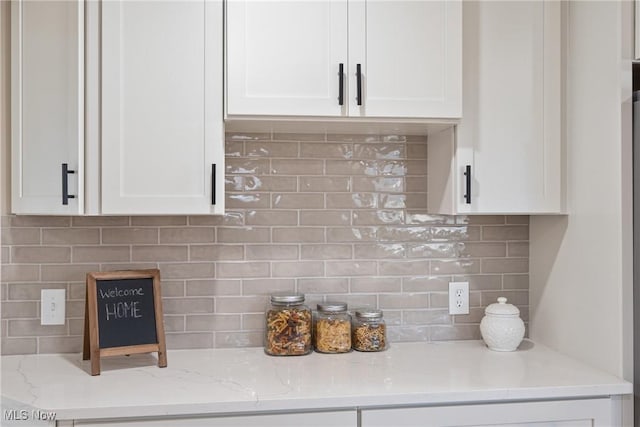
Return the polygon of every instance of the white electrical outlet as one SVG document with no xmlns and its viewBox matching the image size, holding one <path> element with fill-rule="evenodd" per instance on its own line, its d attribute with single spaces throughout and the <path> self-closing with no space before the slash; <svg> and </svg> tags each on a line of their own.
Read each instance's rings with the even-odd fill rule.
<svg viewBox="0 0 640 427">
<path fill-rule="evenodd" d="M 65 289 L 41 289 L 41 325 L 64 325 L 65 321 Z"/>
<path fill-rule="evenodd" d="M 469 282 L 449 282 L 449 314 L 453 315 L 458 314 L 469 314 Z"/>
</svg>

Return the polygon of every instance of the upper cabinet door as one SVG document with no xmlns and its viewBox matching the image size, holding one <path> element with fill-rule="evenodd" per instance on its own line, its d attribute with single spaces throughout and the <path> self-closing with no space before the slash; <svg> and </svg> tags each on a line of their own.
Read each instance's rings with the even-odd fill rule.
<svg viewBox="0 0 640 427">
<path fill-rule="evenodd" d="M 472 187 L 470 203 L 460 203 L 459 212 L 504 213 L 550 213 L 562 211 L 561 170 L 561 82 L 560 3 L 535 1 L 465 2 L 465 27 L 464 116 L 458 128 L 458 166 L 471 165 Z M 463 200 L 464 186 L 458 186 L 458 202 Z"/>
<path fill-rule="evenodd" d="M 346 91 L 347 49 L 347 0 L 275 1 L 229 0 L 226 5 L 227 45 L 226 55 L 227 115 L 338 116 L 346 113 L 346 93 L 340 106 L 340 80 Z M 343 75 L 339 74 L 342 63 Z"/>
<path fill-rule="evenodd" d="M 83 163 L 84 65 L 83 55 L 84 47 L 84 2 L 80 1 L 11 1 L 12 18 L 12 212 L 18 214 L 79 214 L 83 212 L 84 167 Z M 64 164 L 69 172 L 63 173 Z M 65 186 L 68 197 L 64 197 Z"/>
<path fill-rule="evenodd" d="M 223 22 L 221 1 L 123 1 L 103 1 L 102 9 L 102 214 L 195 214 L 224 213 L 224 138 L 222 126 L 222 92 Z"/>
<path fill-rule="evenodd" d="M 434 1 L 350 0 L 349 9 L 350 100 L 349 116 L 427 118 L 461 118 L 462 98 L 462 3 L 456 0 Z"/>
<path fill-rule="evenodd" d="M 430 137 L 428 146 L 429 188 L 429 207 L 431 212 L 449 214 L 536 214 L 561 213 L 565 210 L 561 128 L 561 71 L 561 6 L 559 2 L 535 1 L 464 1 L 464 97 L 463 116 L 455 132 L 447 131 Z"/>
</svg>

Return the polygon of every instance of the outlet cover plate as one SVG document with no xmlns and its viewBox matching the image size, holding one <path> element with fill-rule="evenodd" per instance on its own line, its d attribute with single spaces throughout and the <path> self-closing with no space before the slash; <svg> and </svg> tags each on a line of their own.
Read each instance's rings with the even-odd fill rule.
<svg viewBox="0 0 640 427">
<path fill-rule="evenodd" d="M 469 314 L 469 282 L 449 282 L 449 314 L 453 315 L 460 314 Z"/>
<path fill-rule="evenodd" d="M 65 321 L 65 295 L 66 293 L 64 289 L 41 289 L 41 325 L 64 325 Z"/>
</svg>

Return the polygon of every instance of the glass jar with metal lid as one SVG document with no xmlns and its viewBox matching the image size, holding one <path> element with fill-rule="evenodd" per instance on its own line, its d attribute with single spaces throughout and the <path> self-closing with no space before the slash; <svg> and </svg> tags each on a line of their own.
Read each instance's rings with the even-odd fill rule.
<svg viewBox="0 0 640 427">
<path fill-rule="evenodd" d="M 316 352 L 327 353 L 345 353 L 351 351 L 351 317 L 347 312 L 347 304 L 340 302 L 328 302 L 317 304 L 317 311 L 314 326 L 314 344 Z"/>
<path fill-rule="evenodd" d="M 355 312 L 355 316 L 353 324 L 352 340 L 354 349 L 358 351 L 372 352 L 385 350 L 387 346 L 386 329 L 386 325 L 384 320 L 382 311 L 377 309 L 360 309 Z"/>
<path fill-rule="evenodd" d="M 311 337 L 312 323 L 311 311 L 304 303 L 305 298 L 303 294 L 289 293 L 271 294 L 270 304 L 266 311 L 265 352 L 271 355 L 284 356 L 309 354 L 312 350 L 312 341 Z"/>
</svg>

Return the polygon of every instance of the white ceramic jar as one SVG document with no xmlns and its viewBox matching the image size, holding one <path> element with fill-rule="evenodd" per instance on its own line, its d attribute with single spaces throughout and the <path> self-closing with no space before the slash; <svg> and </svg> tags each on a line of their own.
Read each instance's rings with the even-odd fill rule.
<svg viewBox="0 0 640 427">
<path fill-rule="evenodd" d="M 507 298 L 499 297 L 496 303 L 490 304 L 485 310 L 485 315 L 481 321 L 480 327 L 482 338 L 490 349 L 496 351 L 515 351 L 523 339 L 525 331 L 524 323 L 519 316 L 520 312 L 518 308 L 511 304 L 507 304 Z"/>
</svg>

